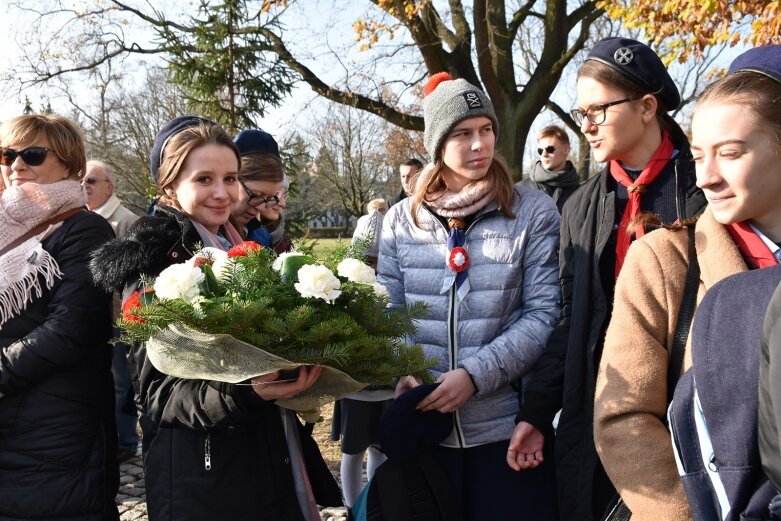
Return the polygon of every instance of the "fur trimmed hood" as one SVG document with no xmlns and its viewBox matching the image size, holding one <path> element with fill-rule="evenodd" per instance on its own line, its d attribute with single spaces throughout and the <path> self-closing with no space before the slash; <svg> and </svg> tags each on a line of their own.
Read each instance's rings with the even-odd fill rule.
<svg viewBox="0 0 781 521">
<path fill-rule="evenodd" d="M 155 276 L 172 263 L 181 262 L 192 256 L 193 246 L 201 240 L 190 220 L 178 210 L 167 206 L 156 206 L 154 216 L 143 216 L 131 226 L 126 237 L 112 240 L 92 253 L 89 267 L 95 284 L 108 291 L 122 291 L 128 282 L 136 280 L 142 275 Z"/>
</svg>

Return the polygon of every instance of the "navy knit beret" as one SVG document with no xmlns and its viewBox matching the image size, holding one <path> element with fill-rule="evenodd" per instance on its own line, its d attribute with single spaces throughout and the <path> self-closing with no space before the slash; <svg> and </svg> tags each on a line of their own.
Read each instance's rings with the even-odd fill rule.
<svg viewBox="0 0 781 521">
<path fill-rule="evenodd" d="M 661 101 L 667 111 L 675 110 L 681 103 L 679 91 L 661 60 L 655 52 L 644 44 L 632 39 L 616 37 L 608 37 L 597 42 L 587 57 L 586 60 L 595 60 L 608 66 L 625 76 L 645 87 Z"/>
<path fill-rule="evenodd" d="M 437 384 L 425 384 L 412 388 L 393 400 L 381 419 L 379 433 L 380 443 L 382 450 L 392 462 L 402 463 L 428 449 L 435 447 L 449 435 L 453 428 L 453 413 L 441 413 L 435 410 L 423 412 L 416 409 L 417 404 L 438 387 Z"/>
<path fill-rule="evenodd" d="M 233 140 L 239 151 L 241 156 L 258 153 L 263 153 L 272 155 L 280 159 L 279 147 L 277 143 L 271 135 L 261 129 L 250 129 L 241 131 Z"/>
<path fill-rule="evenodd" d="M 187 115 L 185 116 L 179 116 L 167 122 L 160 130 L 155 138 L 150 154 L 150 170 L 153 180 L 157 185 L 159 177 L 159 168 L 163 159 L 162 154 L 164 148 L 171 137 L 185 129 L 202 124 L 211 125 L 215 124 L 213 121 L 193 115 Z"/>
<path fill-rule="evenodd" d="M 769 77 L 780 83 L 781 83 L 781 45 L 768 45 L 751 49 L 738 56 L 731 64 L 728 71 L 728 75 L 740 71 L 747 71 L 759 73 Z"/>
</svg>

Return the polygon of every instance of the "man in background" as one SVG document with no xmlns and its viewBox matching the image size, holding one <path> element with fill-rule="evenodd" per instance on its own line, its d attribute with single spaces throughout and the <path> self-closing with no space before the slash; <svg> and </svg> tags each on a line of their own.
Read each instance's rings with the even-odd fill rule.
<svg viewBox="0 0 781 521">
<path fill-rule="evenodd" d="M 418 174 L 424 165 L 421 161 L 415 158 L 411 158 L 400 165 L 399 169 L 401 182 L 401 190 L 399 195 L 395 202 L 399 202 L 412 194 L 414 186 Z"/>
<path fill-rule="evenodd" d="M 115 181 L 112 168 L 102 161 L 92 160 L 87 162 L 87 169 L 82 184 L 88 196 L 87 207 L 107 220 L 118 237 L 123 237 L 138 217 L 124 206 L 114 192 Z M 138 443 L 137 424 L 137 415 L 127 358 L 125 344 L 118 343 L 113 347 L 112 372 L 114 380 L 116 421 L 119 438 L 118 443 L 117 458 L 120 463 L 136 455 Z M 120 295 L 114 294 L 114 319 L 118 317 L 121 311 Z M 121 332 L 115 328 L 115 336 Z"/>
<path fill-rule="evenodd" d="M 529 176 L 521 181 L 521 186 L 542 190 L 553 198 L 558 208 L 560 214 L 565 201 L 579 186 L 580 182 L 577 171 L 571 161 L 567 159 L 571 149 L 569 138 L 565 130 L 554 125 L 543 128 L 538 137 L 538 145 L 537 152 L 540 158 L 531 169 Z"/>
</svg>

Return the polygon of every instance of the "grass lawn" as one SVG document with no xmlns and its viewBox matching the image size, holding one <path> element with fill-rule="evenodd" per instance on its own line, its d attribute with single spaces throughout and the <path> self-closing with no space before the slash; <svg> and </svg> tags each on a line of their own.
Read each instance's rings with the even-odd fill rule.
<svg viewBox="0 0 781 521">
<path fill-rule="evenodd" d="M 322 259 L 326 257 L 330 252 L 337 248 L 340 244 L 346 246 L 350 244 L 350 238 L 343 238 L 341 239 L 317 239 L 314 245 L 314 252 L 315 258 Z"/>
</svg>

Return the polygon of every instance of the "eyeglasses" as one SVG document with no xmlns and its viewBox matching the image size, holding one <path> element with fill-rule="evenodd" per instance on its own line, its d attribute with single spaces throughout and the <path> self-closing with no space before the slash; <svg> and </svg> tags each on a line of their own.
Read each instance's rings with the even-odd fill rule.
<svg viewBox="0 0 781 521">
<path fill-rule="evenodd" d="M 278 204 L 280 200 L 280 192 L 271 196 L 267 197 L 261 194 L 256 194 L 249 189 L 243 181 L 239 181 L 248 196 L 248 204 L 251 206 L 256 207 L 264 204 L 266 208 L 270 208 Z"/>
<path fill-rule="evenodd" d="M 538 155 L 542 156 L 544 151 L 548 153 L 548 154 L 552 154 L 556 151 L 556 147 L 551 145 L 550 145 L 543 148 L 538 148 L 537 151 Z"/>
<path fill-rule="evenodd" d="M 98 179 L 91 177 L 87 177 L 83 179 L 84 184 L 85 183 L 91 185 L 95 184 L 99 182 L 104 182 L 102 181 L 108 182 L 108 179 Z"/>
<path fill-rule="evenodd" d="M 577 125 L 581 127 L 583 122 L 586 118 L 594 125 L 599 125 L 604 123 L 606 119 L 606 109 L 610 107 L 628 102 L 636 102 L 640 99 L 626 98 L 623 99 L 603 104 L 590 106 L 584 110 L 582 109 L 574 109 L 570 111 L 570 114 Z"/>
<path fill-rule="evenodd" d="M 44 163 L 50 149 L 43 147 L 37 147 L 29 147 L 19 151 L 5 147 L 0 148 L 0 165 L 6 166 L 10 166 L 13 164 L 17 157 L 21 157 L 24 162 L 30 166 L 38 166 Z"/>
</svg>

